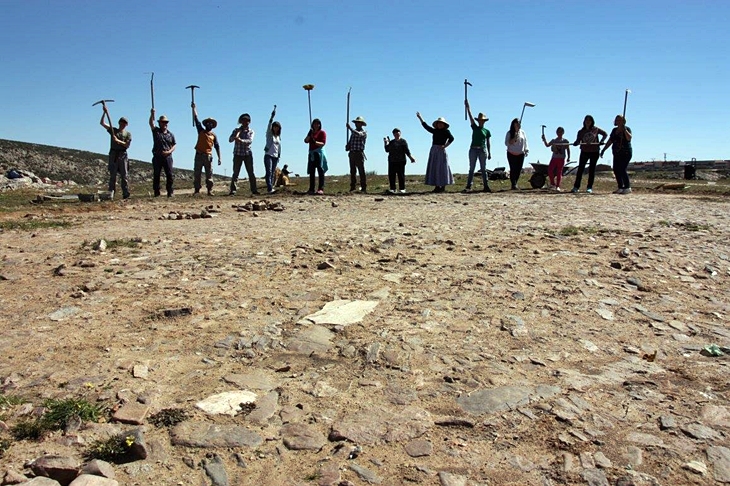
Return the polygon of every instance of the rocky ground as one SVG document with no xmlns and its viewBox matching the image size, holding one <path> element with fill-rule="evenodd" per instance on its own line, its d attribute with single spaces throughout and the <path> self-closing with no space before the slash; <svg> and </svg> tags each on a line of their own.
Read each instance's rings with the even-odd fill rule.
<svg viewBox="0 0 730 486">
<path fill-rule="evenodd" d="M 50 434 L 42 441 L 12 441 L 0 461 L 0 473 L 19 481 L 34 474 L 24 466 L 51 454 L 80 465 L 87 446 L 98 438 L 136 428 L 148 457 L 112 467 L 118 483 L 125 485 L 364 485 L 655 485 L 718 484 L 730 482 L 730 395 L 727 353 L 713 357 L 704 348 L 722 353 L 730 344 L 730 216 L 728 199 L 649 194 L 577 196 L 525 193 L 323 197 L 273 196 L 282 211 L 232 205 L 227 198 L 169 200 L 104 203 L 102 211 L 55 211 L 42 206 L 25 219 L 71 221 L 73 226 L 1 232 L 0 289 L 0 391 L 40 404 L 44 398 L 84 397 L 113 409 L 108 423 L 86 424 Z M 169 408 L 185 410 L 189 419 L 171 427 L 154 427 L 148 417 Z M 0 438 L 25 414 L 35 413 L 32 405 L 6 407 L 0 423 Z"/>
</svg>

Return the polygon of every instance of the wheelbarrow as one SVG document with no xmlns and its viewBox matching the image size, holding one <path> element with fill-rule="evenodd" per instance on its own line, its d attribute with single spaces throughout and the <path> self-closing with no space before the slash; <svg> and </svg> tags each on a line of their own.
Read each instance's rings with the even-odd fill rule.
<svg viewBox="0 0 730 486">
<path fill-rule="evenodd" d="M 534 171 L 533 174 L 529 180 L 532 188 L 537 189 L 544 187 L 547 180 L 548 172 L 548 164 L 535 163 L 531 163 Z M 563 168 L 563 175 L 567 175 L 573 172 L 575 172 L 578 166 L 576 161 L 572 161 L 565 164 Z"/>
</svg>

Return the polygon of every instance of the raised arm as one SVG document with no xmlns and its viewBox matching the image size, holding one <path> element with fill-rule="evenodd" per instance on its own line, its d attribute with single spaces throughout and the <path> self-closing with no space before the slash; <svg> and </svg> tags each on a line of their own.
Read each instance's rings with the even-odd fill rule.
<svg viewBox="0 0 730 486">
<path fill-rule="evenodd" d="M 100 124 L 104 129 L 108 131 L 112 127 L 106 123 L 106 118 L 108 114 L 108 112 L 105 105 L 104 105 L 102 115 L 100 120 Z"/>
<path fill-rule="evenodd" d="M 468 100 L 465 100 L 465 105 L 466 109 L 471 125 L 476 125 L 476 123 L 473 117 Z"/>
<path fill-rule="evenodd" d="M 155 129 L 154 120 L 155 114 L 155 110 L 151 108 L 150 112 L 149 125 L 152 131 L 153 130 Z"/>
</svg>

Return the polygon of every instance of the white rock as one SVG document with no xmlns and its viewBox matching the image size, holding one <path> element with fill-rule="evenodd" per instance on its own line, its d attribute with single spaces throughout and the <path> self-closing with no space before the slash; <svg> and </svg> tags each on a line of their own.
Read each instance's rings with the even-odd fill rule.
<svg viewBox="0 0 730 486">
<path fill-rule="evenodd" d="M 257 395 L 252 392 L 243 390 L 239 391 L 224 392 L 209 397 L 197 403 L 196 407 L 211 415 L 226 415 L 235 416 L 240 410 L 240 405 L 256 402 Z"/>
<path fill-rule="evenodd" d="M 333 325 L 347 325 L 361 322 L 365 316 L 371 313 L 379 303 L 378 301 L 362 301 L 336 300 L 326 304 L 321 310 L 302 319 L 298 324 L 306 324 L 311 323 Z"/>
</svg>

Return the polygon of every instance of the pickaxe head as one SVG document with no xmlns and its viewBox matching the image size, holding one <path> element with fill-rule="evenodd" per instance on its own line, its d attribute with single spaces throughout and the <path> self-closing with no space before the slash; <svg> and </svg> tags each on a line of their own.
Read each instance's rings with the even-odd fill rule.
<svg viewBox="0 0 730 486">
<path fill-rule="evenodd" d="M 541 125 L 542 129 L 544 130 L 546 127 L 546 125 Z"/>
<path fill-rule="evenodd" d="M 99 104 L 105 105 L 105 103 L 114 102 L 114 100 L 108 99 L 104 100 L 100 100 L 92 104 L 94 105 L 91 106 L 95 106 Z"/>
<path fill-rule="evenodd" d="M 469 86 L 473 86 L 466 78 L 464 81 L 464 84 Z"/>
<path fill-rule="evenodd" d="M 192 89 L 192 90 L 196 89 L 200 89 L 200 87 L 196 85 L 190 85 L 185 88 L 187 89 Z"/>
</svg>

